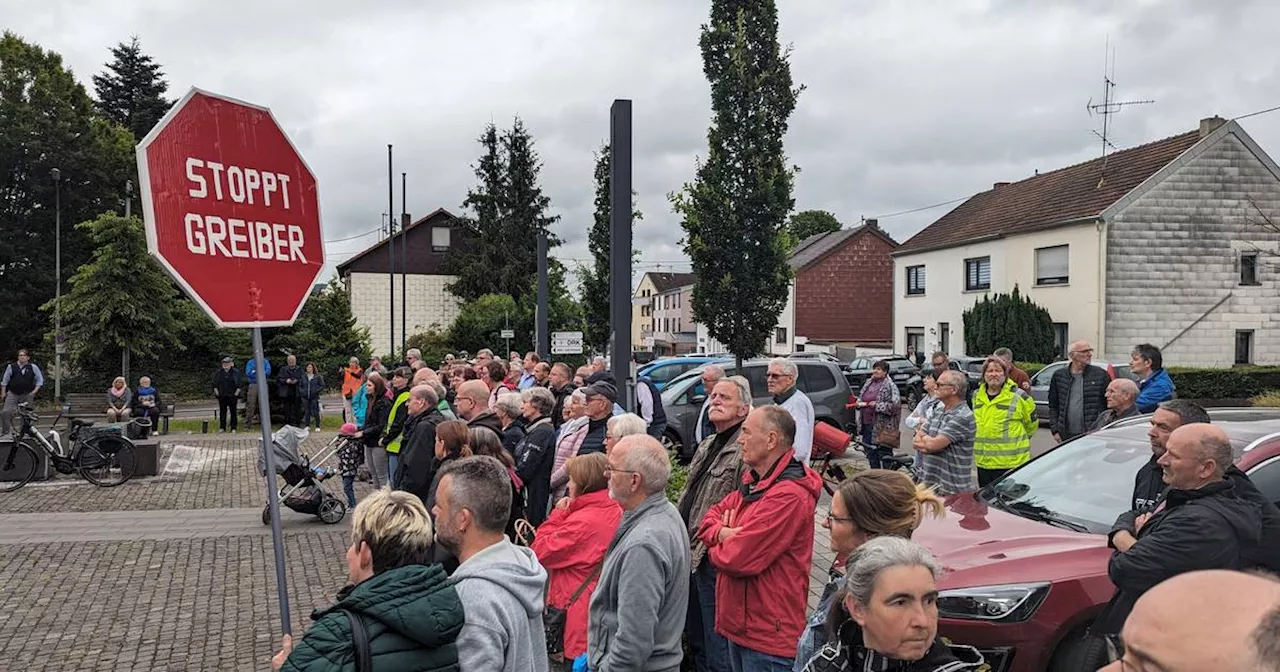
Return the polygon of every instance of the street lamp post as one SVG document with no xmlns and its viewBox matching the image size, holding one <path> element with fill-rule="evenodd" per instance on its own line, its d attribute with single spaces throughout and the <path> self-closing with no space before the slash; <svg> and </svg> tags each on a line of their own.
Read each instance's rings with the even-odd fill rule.
<svg viewBox="0 0 1280 672">
<path fill-rule="evenodd" d="M 55 185 L 55 270 L 56 282 L 55 305 L 55 366 L 54 370 L 55 390 L 55 400 L 61 400 L 61 360 L 64 346 L 61 328 L 61 261 L 60 210 L 60 170 L 56 167 L 51 170 L 51 175 Z"/>
</svg>

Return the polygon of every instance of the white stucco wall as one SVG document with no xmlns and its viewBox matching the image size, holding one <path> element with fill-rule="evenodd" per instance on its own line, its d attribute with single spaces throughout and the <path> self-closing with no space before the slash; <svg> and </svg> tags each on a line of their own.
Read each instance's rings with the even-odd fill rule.
<svg viewBox="0 0 1280 672">
<path fill-rule="evenodd" d="M 772 335 L 768 340 L 765 349 L 767 355 L 780 355 L 789 354 L 795 350 L 795 323 L 794 319 L 795 285 L 794 280 L 788 287 L 788 300 L 778 317 L 775 329 L 780 327 L 787 329 L 787 337 L 784 343 L 778 343 Z M 716 352 L 727 352 L 727 348 L 717 340 L 711 337 L 705 325 L 696 322 L 696 351 L 701 353 Z"/>
<path fill-rule="evenodd" d="M 458 314 L 460 302 L 444 288 L 455 280 L 455 276 L 410 274 L 404 288 L 408 311 L 405 318 L 408 337 L 435 325 L 445 329 L 450 326 Z M 388 274 L 352 273 L 348 279 L 353 314 L 359 325 L 369 328 L 374 353 L 386 353 L 390 345 L 390 303 Z M 401 301 L 401 276 L 397 274 L 394 281 L 395 299 L 395 349 L 399 351 L 401 339 L 401 316 L 405 306 Z"/>
<path fill-rule="evenodd" d="M 1006 263 L 1008 267 L 1005 276 L 1006 287 L 1003 292 L 1011 291 L 1016 283 L 1021 292 L 1050 313 L 1053 322 L 1068 324 L 1068 341 L 1087 340 L 1097 348 L 1103 336 L 1100 331 L 1103 317 L 1100 313 L 1101 287 L 1100 270 L 1105 268 L 1105 260 L 1100 257 L 1100 235 L 1097 223 L 1086 223 L 1009 237 L 1005 242 Z M 1064 285 L 1036 286 L 1036 249 L 1064 244 L 1069 245 L 1069 283 Z"/>
</svg>

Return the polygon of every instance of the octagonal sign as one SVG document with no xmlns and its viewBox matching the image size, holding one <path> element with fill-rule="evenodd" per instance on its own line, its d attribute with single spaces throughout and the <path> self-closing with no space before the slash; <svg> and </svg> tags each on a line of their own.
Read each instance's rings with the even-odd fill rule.
<svg viewBox="0 0 1280 672">
<path fill-rule="evenodd" d="M 136 149 L 148 250 L 220 327 L 287 326 L 294 322 L 325 263 L 316 178 L 268 109 L 192 88 L 141 141 Z"/>
</svg>

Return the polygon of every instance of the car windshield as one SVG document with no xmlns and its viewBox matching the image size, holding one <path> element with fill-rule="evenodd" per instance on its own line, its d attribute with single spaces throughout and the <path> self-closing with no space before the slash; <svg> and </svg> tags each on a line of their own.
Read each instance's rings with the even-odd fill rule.
<svg viewBox="0 0 1280 672">
<path fill-rule="evenodd" d="M 1135 477 L 1138 470 L 1152 455 L 1145 424 L 1099 434 L 1087 435 L 1063 444 L 1011 473 L 984 491 L 982 497 L 997 508 L 1011 508 L 1016 515 L 1028 510 L 1035 510 L 1097 534 L 1106 534 L 1118 516 L 1130 509 Z"/>
</svg>

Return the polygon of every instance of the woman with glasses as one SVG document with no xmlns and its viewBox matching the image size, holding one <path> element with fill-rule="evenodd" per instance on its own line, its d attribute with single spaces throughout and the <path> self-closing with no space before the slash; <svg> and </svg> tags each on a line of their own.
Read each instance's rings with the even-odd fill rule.
<svg viewBox="0 0 1280 672">
<path fill-rule="evenodd" d="M 889 376 L 889 364 L 883 360 L 873 363 L 872 373 L 860 390 L 856 407 L 859 411 L 860 434 L 871 469 L 882 468 L 881 458 L 885 455 L 892 455 L 900 440 L 900 428 L 901 402 L 898 388 Z"/>
<path fill-rule="evenodd" d="M 646 434 L 647 428 L 644 419 L 634 413 L 628 413 L 610 417 L 607 423 L 607 429 L 604 443 L 606 456 L 611 450 L 624 436 Z"/>
<path fill-rule="evenodd" d="M 590 418 L 585 415 L 586 396 L 584 390 L 580 388 L 574 391 L 564 405 L 565 422 L 559 428 L 556 440 L 556 449 L 550 481 L 552 492 L 551 501 L 557 502 L 565 496 L 567 484 L 569 478 L 566 468 L 567 460 L 576 455 L 588 434 Z"/>
<path fill-rule="evenodd" d="M 937 635 L 937 582 L 941 569 L 935 558 L 920 545 L 900 537 L 884 536 L 866 542 L 851 558 L 846 580 L 831 606 L 828 621 L 829 641 L 800 668 L 805 672 L 841 672 L 849 670 L 892 670 L 902 672 L 960 672 L 983 669 L 986 661 L 976 648 L 949 644 Z"/>
<path fill-rule="evenodd" d="M 936 517 L 943 517 L 945 509 L 943 501 L 931 490 L 915 483 L 900 471 L 868 470 L 857 473 L 841 484 L 833 496 L 824 525 L 829 531 L 830 547 L 839 562 L 871 539 L 886 536 L 909 538 L 926 513 Z M 795 671 L 802 670 L 812 654 L 826 643 L 827 633 L 825 626 L 832 597 L 845 581 L 834 566 L 831 580 L 824 590 L 820 603 L 814 611 L 798 644 Z"/>
</svg>

